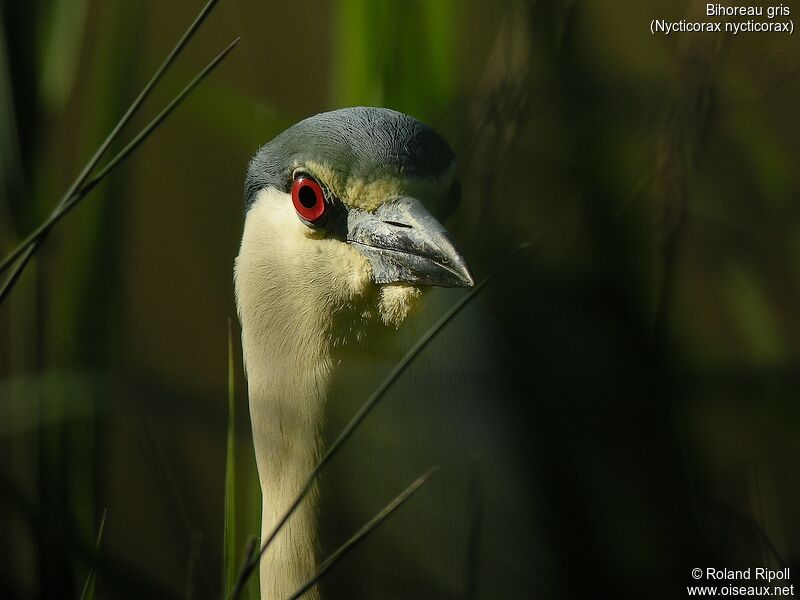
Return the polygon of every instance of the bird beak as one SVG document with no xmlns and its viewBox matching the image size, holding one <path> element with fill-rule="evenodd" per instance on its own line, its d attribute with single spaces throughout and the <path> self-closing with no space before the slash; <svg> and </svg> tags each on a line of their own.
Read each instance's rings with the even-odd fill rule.
<svg viewBox="0 0 800 600">
<path fill-rule="evenodd" d="M 347 240 L 371 262 L 374 282 L 378 284 L 400 282 L 447 287 L 471 287 L 474 283 L 463 258 L 448 237 L 446 229 L 430 214 L 418 200 L 410 197 L 400 197 L 386 202 L 373 213 L 351 208 L 347 215 Z"/>
</svg>

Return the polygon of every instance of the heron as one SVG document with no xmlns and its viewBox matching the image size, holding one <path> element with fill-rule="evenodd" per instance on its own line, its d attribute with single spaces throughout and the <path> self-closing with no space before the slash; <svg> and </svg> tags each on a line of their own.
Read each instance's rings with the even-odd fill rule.
<svg viewBox="0 0 800 600">
<path fill-rule="evenodd" d="M 245 220 L 239 253 L 235 261 L 235 291 L 240 324 L 255 453 L 262 495 L 262 537 L 269 533 L 301 488 L 318 459 L 329 388 L 337 365 L 333 350 L 346 346 L 368 344 L 370 328 L 376 325 L 396 331 L 421 300 L 423 287 L 470 287 L 474 282 L 463 258 L 441 223 L 427 207 L 458 193 L 455 154 L 437 131 L 406 114 L 383 108 L 353 107 L 322 113 L 298 122 L 262 147 L 251 160 L 245 180 Z M 263 557 L 260 567 L 261 595 L 267 600 L 289 597 L 316 569 L 318 544 L 317 515 L 318 492 L 315 488 L 303 502 Z M 320 597 L 316 587 L 308 597 Z"/>
</svg>

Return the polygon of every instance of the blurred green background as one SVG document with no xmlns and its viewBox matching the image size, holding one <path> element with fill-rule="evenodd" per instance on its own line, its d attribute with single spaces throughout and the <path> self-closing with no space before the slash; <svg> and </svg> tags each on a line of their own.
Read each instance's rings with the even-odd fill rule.
<svg viewBox="0 0 800 600">
<path fill-rule="evenodd" d="M 79 597 L 91 565 L 96 563 L 98 598 L 219 597 L 221 586 L 227 395 L 227 319 L 234 316 L 232 270 L 242 223 L 242 183 L 248 158 L 266 141 L 302 117 L 344 105 L 382 105 L 410 113 L 443 132 L 459 155 L 462 203 L 448 224 L 478 278 L 490 273 L 517 242 L 533 241 L 513 275 L 500 275 L 479 303 L 509 329 L 508 354 L 530 431 L 532 455 L 544 468 L 548 530 L 541 532 L 559 562 L 564 582 L 555 598 L 613 593 L 617 597 L 678 597 L 690 566 L 794 566 L 800 557 L 800 437 L 800 119 L 800 41 L 784 34 L 650 36 L 650 19 L 698 16 L 705 4 L 694 0 L 539 0 L 293 1 L 223 0 L 122 137 L 126 141 L 231 39 L 242 36 L 240 45 L 132 157 L 57 227 L 0 310 L 0 592 L 3 598 Z M 202 6 L 194 0 L 2 0 L 0 14 L 0 255 L 5 255 L 42 220 Z M 243 379 L 237 375 L 237 542 L 257 531 L 258 504 Z M 104 509 L 108 515 L 99 555 L 92 554 Z"/>
</svg>

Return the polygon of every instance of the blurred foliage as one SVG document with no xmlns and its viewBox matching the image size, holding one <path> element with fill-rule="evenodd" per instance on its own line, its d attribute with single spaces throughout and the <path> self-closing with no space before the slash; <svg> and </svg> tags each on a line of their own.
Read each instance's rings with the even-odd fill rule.
<svg viewBox="0 0 800 600">
<path fill-rule="evenodd" d="M 800 455 L 798 393 L 800 382 L 800 124 L 794 116 L 800 97 L 798 38 L 778 35 L 650 37 L 650 18 L 686 18 L 703 3 L 661 0 L 413 1 L 346 0 L 278 2 L 224 0 L 150 106 L 161 106 L 222 41 L 242 34 L 242 51 L 193 95 L 139 152 L 57 229 L 0 314 L 0 595 L 9 598 L 79 597 L 94 567 L 97 597 L 218 597 L 249 536 L 258 533 L 259 498 L 243 392 L 235 397 L 236 444 L 225 450 L 228 432 L 226 319 L 234 315 L 231 272 L 241 227 L 241 184 L 247 160 L 262 143 L 305 115 L 347 104 L 378 104 L 409 112 L 445 132 L 459 154 L 463 199 L 448 224 L 477 274 L 484 275 L 520 240 L 533 245 L 513 275 L 499 275 L 481 305 L 509 336 L 505 358 L 525 412 L 531 462 L 543 468 L 546 523 L 540 534 L 552 550 L 560 586 L 546 597 L 582 597 L 609 589 L 617 598 L 674 597 L 693 566 L 797 565 L 800 558 L 800 487 L 791 475 Z M 12 0 L 0 3 L 0 255 L 8 251 L 50 210 L 57 195 L 106 133 L 200 6 L 194 1 Z M 225 486 L 226 464 L 236 464 L 235 493 Z M 93 551 L 105 508 L 109 511 L 97 557 Z M 236 547 L 223 567 L 223 536 Z"/>
<path fill-rule="evenodd" d="M 359 0 L 340 0 L 334 4 L 333 34 L 336 40 L 333 73 L 334 82 L 332 93 L 333 104 L 341 106 L 363 105 L 374 106 L 391 106 L 427 122 L 436 123 L 450 134 L 452 127 L 450 118 L 455 86 L 456 30 L 449 26 L 457 15 L 457 3 L 451 0 L 370 3 Z M 413 44 L 408 37 L 413 31 Z"/>
</svg>

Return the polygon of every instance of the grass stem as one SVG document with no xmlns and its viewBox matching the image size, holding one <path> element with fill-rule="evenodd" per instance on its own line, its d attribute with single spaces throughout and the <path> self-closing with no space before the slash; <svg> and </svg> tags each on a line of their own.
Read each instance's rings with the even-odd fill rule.
<svg viewBox="0 0 800 600">
<path fill-rule="evenodd" d="M 212 60 L 184 89 L 91 180 L 88 179 L 104 154 L 150 93 L 206 18 L 218 0 L 209 0 L 150 80 L 105 139 L 60 200 L 47 220 L 42 224 L 0 262 L 0 272 L 12 267 L 11 272 L 0 289 L 0 305 L 4 301 L 16 283 L 19 277 L 54 225 L 70 210 L 104 179 L 113 169 L 133 152 L 171 113 L 184 98 L 216 67 L 239 42 L 240 38 L 235 40 Z"/>
</svg>

